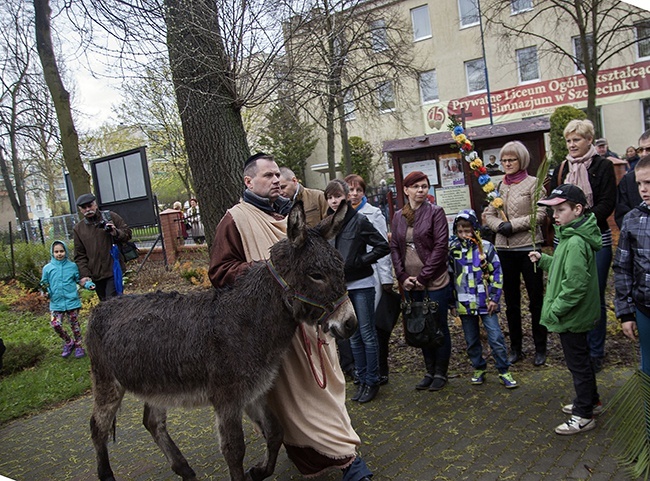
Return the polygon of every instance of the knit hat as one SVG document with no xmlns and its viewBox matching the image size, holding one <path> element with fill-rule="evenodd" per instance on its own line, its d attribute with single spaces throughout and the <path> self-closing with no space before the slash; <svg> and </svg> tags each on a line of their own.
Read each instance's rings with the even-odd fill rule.
<svg viewBox="0 0 650 481">
<path fill-rule="evenodd" d="M 474 231 L 480 231 L 480 225 L 478 219 L 474 210 L 472 209 L 464 209 L 459 212 L 454 220 L 453 227 L 453 231 L 456 232 L 457 228 L 457 223 L 461 218 L 471 223 L 472 227 Z"/>
<path fill-rule="evenodd" d="M 403 181 L 404 187 L 409 187 L 416 183 L 420 181 L 425 180 L 430 184 L 428 177 L 426 174 L 420 171 L 413 171 L 406 176 Z"/>
</svg>

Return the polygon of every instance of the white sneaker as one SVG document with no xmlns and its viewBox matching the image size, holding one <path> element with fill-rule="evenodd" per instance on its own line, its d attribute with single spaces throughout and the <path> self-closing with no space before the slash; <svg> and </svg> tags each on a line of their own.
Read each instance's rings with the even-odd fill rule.
<svg viewBox="0 0 650 481">
<path fill-rule="evenodd" d="M 604 409 L 602 402 L 599 402 L 593 406 L 593 415 L 596 416 L 601 415 Z M 563 413 L 571 415 L 572 414 L 573 404 L 568 404 L 563 406 L 562 411 Z"/>
<path fill-rule="evenodd" d="M 581 417 L 573 415 L 565 422 L 561 424 L 555 428 L 555 432 L 560 435 L 571 435 L 588 431 L 594 429 L 596 425 L 595 419 L 591 418 L 591 419 Z"/>
</svg>

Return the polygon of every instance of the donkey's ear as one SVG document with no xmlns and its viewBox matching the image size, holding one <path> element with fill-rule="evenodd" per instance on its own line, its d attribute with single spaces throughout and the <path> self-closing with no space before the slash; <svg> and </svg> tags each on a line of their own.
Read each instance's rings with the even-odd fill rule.
<svg viewBox="0 0 650 481">
<path fill-rule="evenodd" d="M 304 243 L 307 237 L 307 227 L 303 204 L 303 201 L 297 201 L 292 207 L 288 215 L 287 230 L 287 236 L 294 247 L 301 247 Z"/>
<path fill-rule="evenodd" d="M 341 202 L 337 210 L 334 214 L 327 217 L 317 226 L 322 236 L 327 240 L 333 239 L 340 231 L 343 225 L 343 222 L 348 209 L 348 202 Z"/>
</svg>

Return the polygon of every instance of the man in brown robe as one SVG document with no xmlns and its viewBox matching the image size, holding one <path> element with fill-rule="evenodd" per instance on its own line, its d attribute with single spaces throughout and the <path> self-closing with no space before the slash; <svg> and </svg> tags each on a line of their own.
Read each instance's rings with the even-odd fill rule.
<svg viewBox="0 0 650 481">
<path fill-rule="evenodd" d="M 319 333 L 328 341 L 322 348 L 322 360 L 319 361 L 317 331 L 298 329 L 284 360 L 274 387 L 269 394 L 270 403 L 284 430 L 284 444 L 289 457 L 303 475 L 316 475 L 332 468 L 342 469 L 344 481 L 369 481 L 372 475 L 365 463 L 355 452 L 360 440 L 353 428 L 345 404 L 345 380 L 339 365 L 335 342 L 328 334 Z M 280 170 L 271 155 L 257 154 L 248 159 L 244 166 L 244 181 L 246 188 L 240 202 L 227 211 L 217 227 L 210 257 L 209 277 L 213 285 L 218 288 L 233 284 L 236 278 L 248 269 L 253 261 L 268 259 L 271 245 L 286 237 L 286 216 L 292 202 L 280 195 Z M 322 388 L 315 377 L 309 364 L 320 366 L 320 362 L 327 381 Z M 311 356 L 306 347 L 305 342 L 311 343 Z M 314 371 L 321 372 L 317 367 Z"/>
</svg>

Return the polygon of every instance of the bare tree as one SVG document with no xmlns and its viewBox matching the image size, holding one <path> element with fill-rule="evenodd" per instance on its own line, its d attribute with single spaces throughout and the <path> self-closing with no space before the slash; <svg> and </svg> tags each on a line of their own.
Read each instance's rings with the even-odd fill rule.
<svg viewBox="0 0 650 481">
<path fill-rule="evenodd" d="M 73 187 L 74 191 L 77 195 L 90 191 L 90 177 L 83 165 L 79 150 L 78 136 L 72 115 L 69 92 L 65 88 L 57 62 L 53 45 L 50 20 L 51 14 L 51 9 L 49 5 L 49 0 L 34 0 L 35 27 L 37 48 L 41 63 L 44 77 L 54 103 L 61 135 L 61 142 L 63 150 L 63 154 Z"/>
<path fill-rule="evenodd" d="M 599 126 L 596 104 L 596 91 L 598 75 L 605 64 L 618 56 L 636 43 L 650 38 L 650 23 L 648 19 L 648 12 L 622 1 L 614 0 L 537 0 L 530 12 L 511 16 L 512 0 L 487 0 L 482 3 L 488 26 L 497 27 L 491 30 L 498 35 L 499 41 L 508 44 L 520 37 L 531 38 L 538 42 L 538 51 L 552 55 L 561 60 L 568 61 L 578 69 L 584 77 L 587 85 L 587 117 Z M 571 42 L 566 42 L 566 35 L 558 35 L 558 31 L 576 33 Z M 637 32 L 644 32 L 641 36 L 637 36 Z M 642 24 L 645 28 L 636 30 Z"/>
<path fill-rule="evenodd" d="M 412 43 L 407 40 L 410 33 L 409 27 L 398 10 L 385 3 L 368 2 L 363 0 L 317 0 L 311 4 L 312 8 L 305 14 L 296 14 L 285 29 L 288 40 L 288 77 L 293 95 L 300 99 L 305 113 L 322 126 L 327 134 L 327 156 L 330 179 L 335 178 L 335 150 L 336 126 L 338 122 L 346 173 L 350 173 L 352 168 L 348 143 L 346 117 L 356 111 L 377 112 L 389 88 L 395 97 L 405 79 L 417 76 L 417 66 L 414 65 Z"/>
</svg>

